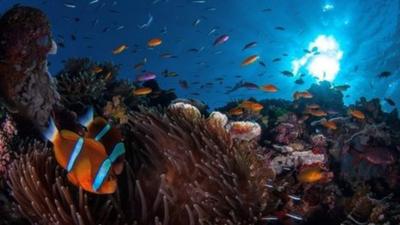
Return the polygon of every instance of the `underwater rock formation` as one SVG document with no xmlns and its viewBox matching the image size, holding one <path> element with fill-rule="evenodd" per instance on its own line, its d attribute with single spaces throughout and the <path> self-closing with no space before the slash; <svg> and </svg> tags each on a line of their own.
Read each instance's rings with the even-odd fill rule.
<svg viewBox="0 0 400 225">
<path fill-rule="evenodd" d="M 47 54 L 55 52 L 56 45 L 52 39 L 49 22 L 46 16 L 42 11 L 30 7 L 16 6 L 11 9 L 0 18 L 0 96 L 9 110 L 16 113 L 20 116 L 32 123 L 40 129 L 45 127 L 49 118 L 51 113 L 59 102 L 60 97 L 57 91 L 54 83 L 47 69 Z"/>
</svg>

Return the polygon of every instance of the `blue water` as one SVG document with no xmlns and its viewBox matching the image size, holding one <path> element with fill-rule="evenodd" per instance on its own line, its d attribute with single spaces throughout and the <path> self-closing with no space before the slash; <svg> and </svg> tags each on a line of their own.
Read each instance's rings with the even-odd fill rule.
<svg viewBox="0 0 400 225">
<path fill-rule="evenodd" d="M 211 108 L 224 105 L 227 101 L 251 97 L 259 99 L 270 98 L 280 98 L 291 99 L 294 91 L 307 89 L 311 84 L 319 81 L 311 76 L 305 76 L 305 85 L 298 85 L 293 82 L 299 77 L 285 77 L 279 72 L 292 69 L 292 61 L 303 56 L 308 44 L 320 35 L 331 35 L 336 39 L 343 53 L 343 57 L 340 62 L 340 70 L 333 83 L 338 85 L 347 84 L 352 86 L 346 93 L 345 103 L 352 103 L 360 97 L 389 97 L 400 104 L 398 91 L 399 83 L 399 66 L 400 33 L 399 24 L 400 0 L 341 0 L 337 1 L 315 0 L 208 0 L 204 3 L 195 3 L 190 0 L 162 0 L 158 1 L 146 0 L 99 0 L 96 4 L 88 5 L 91 0 L 69 1 L 50 0 L 44 1 L 32 0 L 22 1 L 0 0 L 0 13 L 17 3 L 37 7 L 46 12 L 51 20 L 54 37 L 61 34 L 65 39 L 65 48 L 59 48 L 58 54 L 49 58 L 51 63 L 50 72 L 55 75 L 62 67 L 61 61 L 73 57 L 87 57 L 99 61 L 110 61 L 121 65 L 120 78 L 134 79 L 138 73 L 132 67 L 146 57 L 148 62 L 143 69 L 154 72 L 158 75 L 157 79 L 163 89 L 175 88 L 178 97 L 194 97 L 206 102 Z M 278 86 L 280 92 L 272 94 L 256 90 L 240 90 L 227 95 L 225 86 L 232 86 L 241 79 L 261 85 L 270 83 Z M 257 63 L 244 68 L 240 66 L 243 59 L 252 54 L 258 54 L 261 60 L 266 63 L 266 69 Z M 154 49 L 148 49 L 146 45 L 149 38 L 161 37 L 164 43 Z M 215 47 L 211 45 L 220 34 L 226 34 L 231 37 L 226 43 Z M 112 50 L 120 44 L 127 44 L 130 48 L 118 56 L 111 55 Z M 177 72 L 180 76 L 173 78 L 165 78 L 159 73 L 166 69 Z M 139 29 L 138 25 L 145 24 L 150 13 L 155 18 L 148 29 Z M 243 45 L 257 40 L 257 47 L 242 51 Z M 393 75 L 385 79 L 376 78 L 383 71 L 391 71 Z M 178 85 L 179 80 L 188 80 L 190 89 L 183 89 Z M 178 57 L 170 59 L 163 59 L 158 55 L 168 52 Z M 188 49 L 205 47 L 203 51 L 198 53 L 188 52 Z M 67 8 L 64 3 L 74 4 L 77 8 Z M 212 82 L 212 85 L 200 88 L 205 82 Z M 224 82 L 215 81 L 216 77 L 224 77 Z M 192 25 L 197 18 L 201 22 L 196 26 Z M 213 27 L 217 29 L 214 34 L 208 34 Z M 282 58 L 280 62 L 273 63 L 272 59 Z M 277 26 L 285 27 L 284 31 L 276 30 Z M 200 96 L 191 96 L 192 92 L 199 92 Z M 385 110 L 391 110 L 390 106 L 384 103 Z M 71 40 L 71 34 L 75 35 L 77 40 Z M 327 5 L 332 6 L 329 10 L 325 9 Z M 125 29 L 117 30 L 122 25 Z M 201 84 L 190 84 L 197 81 Z M 104 28 L 110 29 L 103 33 Z M 241 74 L 242 78 L 234 77 Z"/>
</svg>

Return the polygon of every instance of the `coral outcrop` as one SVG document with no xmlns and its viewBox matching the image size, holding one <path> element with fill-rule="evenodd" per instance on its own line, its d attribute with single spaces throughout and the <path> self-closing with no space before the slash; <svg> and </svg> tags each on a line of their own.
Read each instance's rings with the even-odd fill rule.
<svg viewBox="0 0 400 225">
<path fill-rule="evenodd" d="M 49 21 L 43 12 L 35 8 L 20 6 L 15 6 L 3 15 L 0 19 L 0 95 L 9 110 L 16 113 L 42 130 L 47 124 L 50 115 L 59 102 L 60 98 L 53 81 L 47 69 L 47 54 L 52 53 L 55 46 L 52 38 Z"/>
</svg>

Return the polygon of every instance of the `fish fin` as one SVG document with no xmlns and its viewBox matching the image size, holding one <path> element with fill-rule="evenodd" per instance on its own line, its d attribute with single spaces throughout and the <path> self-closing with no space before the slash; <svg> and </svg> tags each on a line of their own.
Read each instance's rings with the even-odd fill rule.
<svg viewBox="0 0 400 225">
<path fill-rule="evenodd" d="M 79 117 L 78 120 L 79 124 L 80 124 L 85 127 L 87 128 L 93 120 L 94 116 L 94 110 L 93 106 L 90 106 L 85 114 Z"/>
<path fill-rule="evenodd" d="M 118 175 L 122 173 L 124 166 L 124 162 L 122 157 L 125 153 L 125 147 L 123 143 L 121 142 L 120 142 L 115 145 L 115 146 L 109 157 L 111 161 L 113 164 L 112 169 L 115 174 Z"/>
<path fill-rule="evenodd" d="M 61 130 L 60 133 L 61 136 L 67 140 L 76 140 L 80 138 L 80 136 L 74 132 L 67 130 Z"/>
<path fill-rule="evenodd" d="M 67 177 L 70 182 L 74 185 L 79 187 L 79 183 L 76 177 L 73 173 L 72 174 L 71 172 L 67 174 Z"/>
<path fill-rule="evenodd" d="M 54 121 L 52 117 L 51 116 L 48 123 L 48 127 L 43 131 L 42 132 L 43 137 L 47 140 L 53 143 L 55 140 L 58 134 L 59 133 Z"/>
<path fill-rule="evenodd" d="M 117 182 L 116 178 L 110 175 L 109 176 L 103 183 L 100 188 L 97 192 L 99 194 L 111 194 L 115 192 L 117 188 Z"/>
<path fill-rule="evenodd" d="M 87 128 L 88 130 L 86 137 L 91 138 L 98 140 L 101 139 L 100 136 L 104 136 L 105 135 L 104 132 L 101 134 L 100 134 L 105 127 L 106 127 L 108 123 L 104 118 L 100 117 L 95 117 L 97 118 L 94 118 Z"/>
</svg>

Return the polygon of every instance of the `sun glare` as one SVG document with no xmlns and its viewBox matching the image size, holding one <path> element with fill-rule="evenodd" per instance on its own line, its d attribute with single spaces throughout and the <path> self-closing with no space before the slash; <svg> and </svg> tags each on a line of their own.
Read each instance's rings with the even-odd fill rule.
<svg viewBox="0 0 400 225">
<path fill-rule="evenodd" d="M 310 43 L 308 47 L 307 52 L 303 57 L 299 59 L 295 59 L 292 63 L 292 69 L 294 74 L 298 74 L 302 68 L 306 68 L 309 74 L 315 77 L 319 80 L 333 81 L 340 70 L 340 61 L 343 55 L 343 53 L 340 49 L 339 45 L 336 40 L 333 36 L 319 35 L 314 41 Z"/>
</svg>

